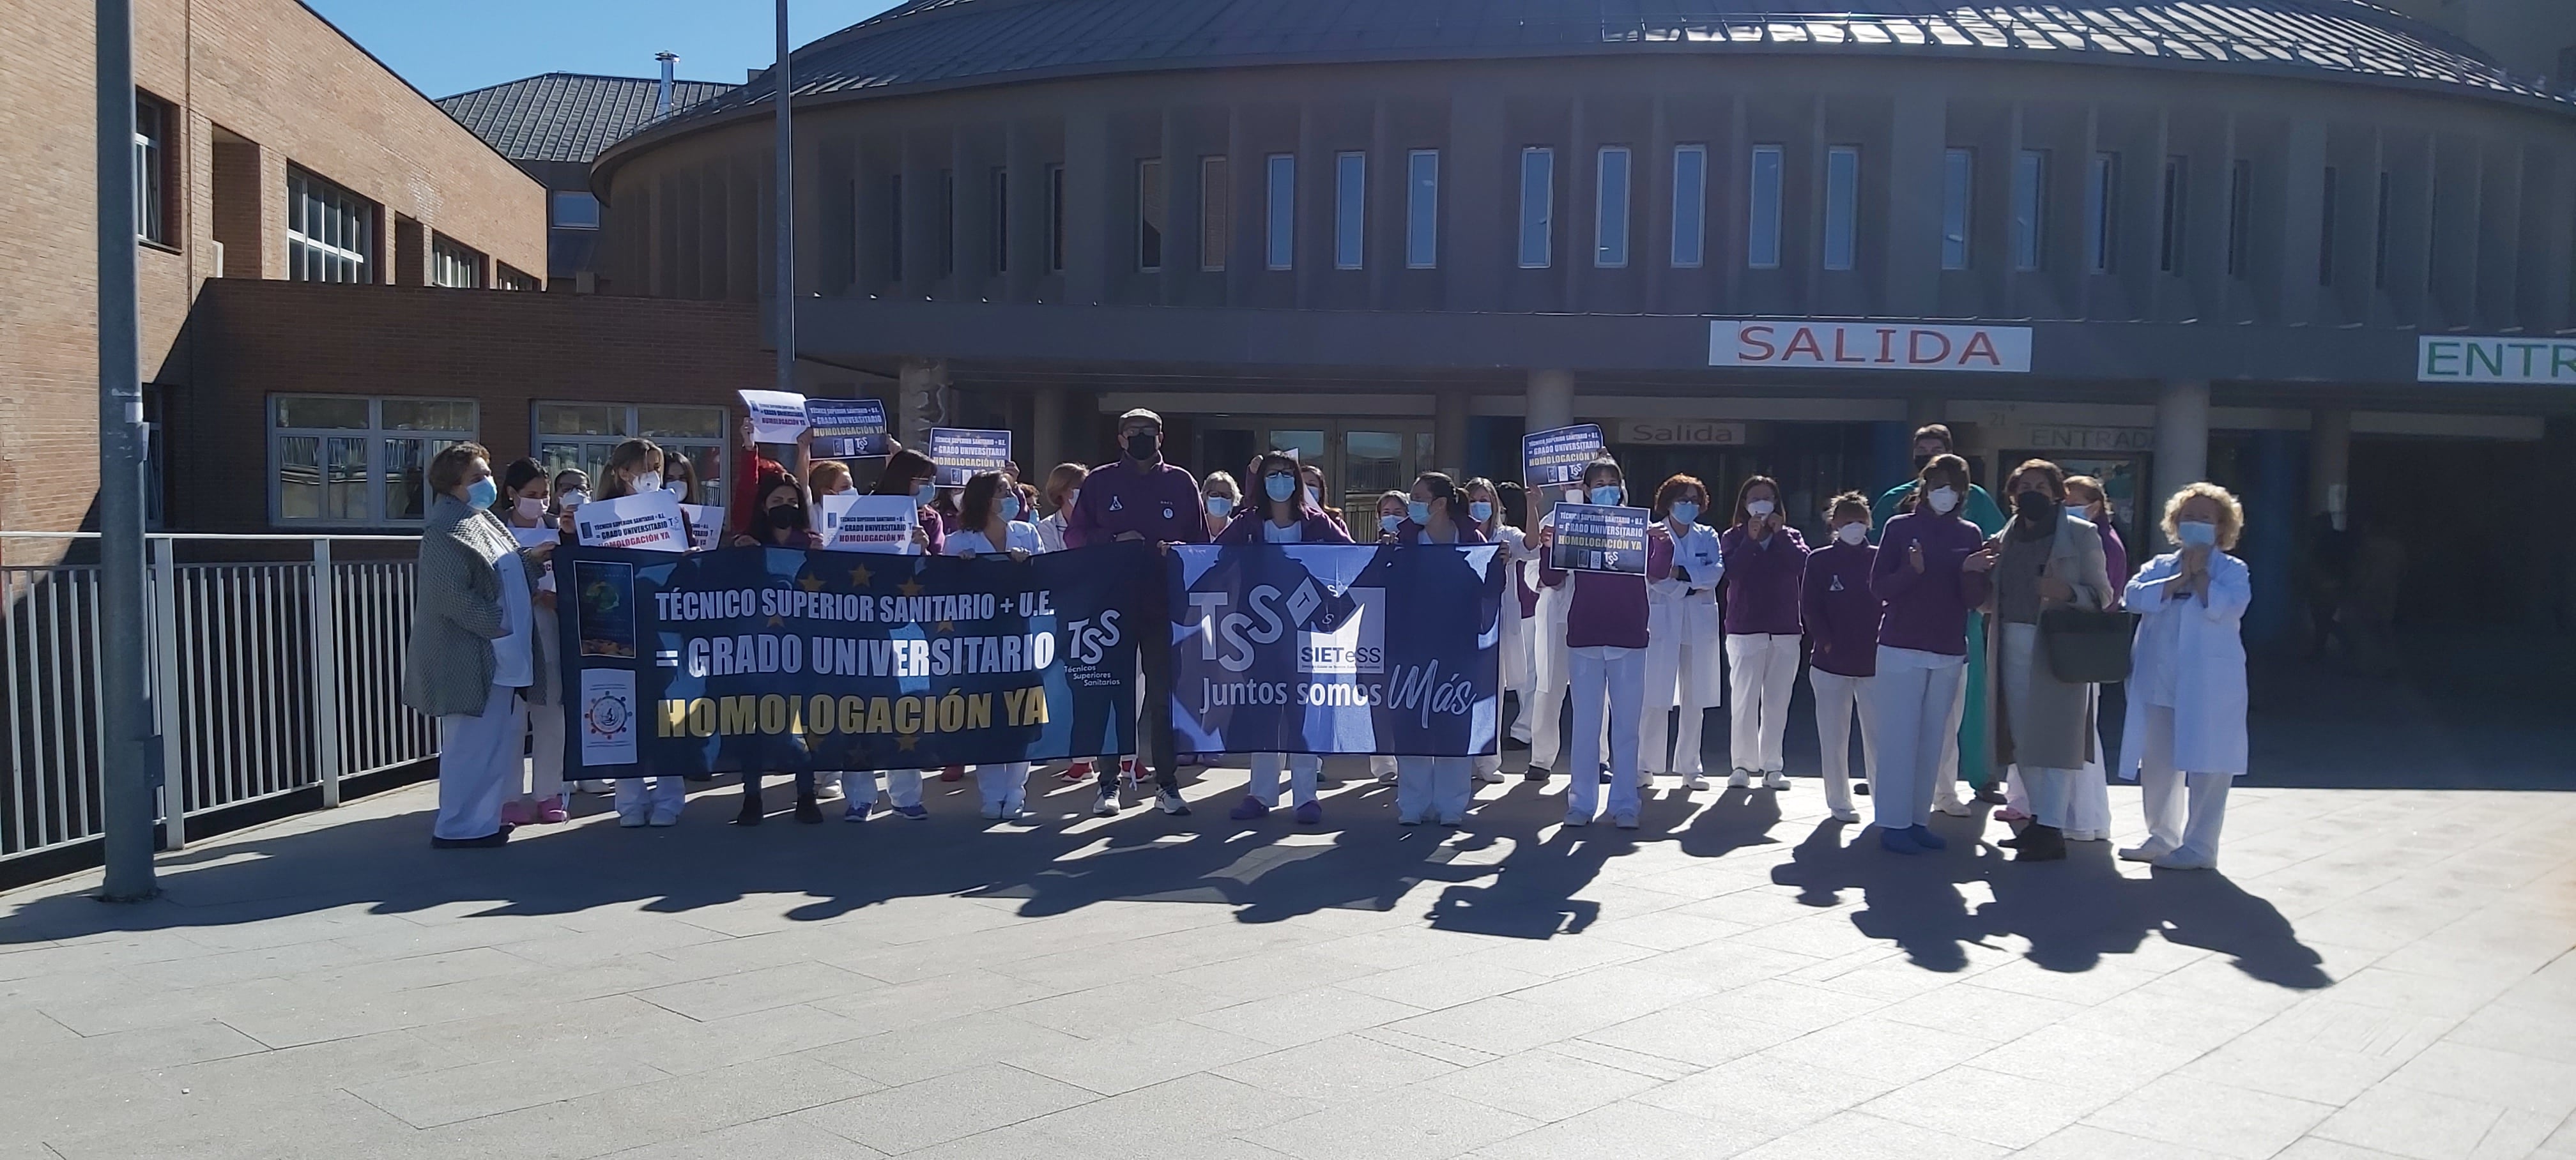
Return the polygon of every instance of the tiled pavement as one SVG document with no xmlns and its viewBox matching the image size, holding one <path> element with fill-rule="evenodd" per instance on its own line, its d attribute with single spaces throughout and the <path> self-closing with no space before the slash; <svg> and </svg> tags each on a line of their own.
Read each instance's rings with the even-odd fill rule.
<svg viewBox="0 0 2576 1160">
<path fill-rule="evenodd" d="M 1357 778 L 1333 793 L 1323 829 L 1226 821 L 1242 773 L 1212 769 L 1192 786 L 1196 816 L 1079 817 L 1084 790 L 1050 793 L 1043 826 L 985 833 L 968 783 L 935 786 L 933 821 L 730 829 L 731 790 L 703 793 L 677 830 L 621 831 L 599 813 L 496 852 L 428 850 L 426 786 L 215 840 L 163 859 L 167 898 L 134 908 L 88 902 L 79 879 L 0 896 L 0 1157 L 1040 1157 L 1051 1160 L 1663 1157 L 2576 1158 L 2576 793 L 2241 787 L 2229 817 L 2224 875 L 2149 873 L 2088 844 L 2068 863 L 2023 868 L 1966 841 L 1924 861 L 1883 856 L 1824 819 L 1812 779 L 1783 794 L 1659 790 L 1641 833 L 1558 829 L 1556 803 L 1520 781 L 1493 789 L 1464 833 L 1394 827 L 1386 789 Z M 2135 791 L 2114 789 L 2116 816 L 2135 819 Z"/>
</svg>

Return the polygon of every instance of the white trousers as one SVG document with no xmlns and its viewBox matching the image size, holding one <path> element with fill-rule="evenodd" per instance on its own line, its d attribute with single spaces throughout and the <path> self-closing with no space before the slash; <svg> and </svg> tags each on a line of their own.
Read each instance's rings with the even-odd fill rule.
<svg viewBox="0 0 2576 1160">
<path fill-rule="evenodd" d="M 1530 722 L 1530 765 L 1562 773 L 1560 727 L 1563 701 L 1569 687 L 1571 664 L 1565 640 L 1564 604 L 1571 598 L 1562 588 L 1542 590 L 1539 600 L 1539 614 L 1530 624 L 1536 630 L 1532 642 L 1533 703 L 1524 715 Z"/>
<path fill-rule="evenodd" d="M 989 812 L 998 808 L 1007 816 L 1015 816 L 1025 805 L 1026 782 L 1032 766 L 1030 761 L 978 764 L 974 770 L 983 808 Z M 919 776 L 916 771 L 914 788 L 917 801 Z"/>
<path fill-rule="evenodd" d="M 639 815 L 668 821 L 677 819 L 685 805 L 685 783 L 681 777 L 664 776 L 645 778 L 624 778 L 615 780 L 614 805 L 620 816 Z"/>
<path fill-rule="evenodd" d="M 1602 760 L 1603 731 L 1606 722 L 1608 762 L 1612 776 L 1608 811 L 1614 815 L 1635 813 L 1642 804 L 1637 746 L 1640 735 L 1637 721 L 1644 677 L 1644 649 L 1599 646 L 1569 649 L 1572 702 L 1572 749 L 1569 766 L 1568 817 L 1589 821 L 1599 813 L 1600 783 L 1596 772 Z"/>
<path fill-rule="evenodd" d="M 2174 718 L 2172 707 L 2135 703 L 2131 711 L 2145 713 L 2140 778 L 2145 819 L 2151 835 L 2151 845 L 2190 859 L 2215 864 L 2226 802 L 2234 778 L 2233 774 L 2176 771 L 2172 759 Z"/>
<path fill-rule="evenodd" d="M 486 837 L 501 830 L 501 809 L 522 783 L 522 750 L 527 726 L 526 707 L 515 687 L 490 686 L 480 715 L 452 714 L 439 717 L 441 748 L 438 782 L 439 806 L 433 828 L 434 837 L 461 840 Z"/>
<path fill-rule="evenodd" d="M 1874 819 L 1883 831 L 1906 830 L 1926 823 L 1931 807 L 1935 780 L 1940 774 L 1942 751 L 1956 749 L 1956 726 L 1949 714 L 1965 678 L 1965 658 L 1882 646 L 1879 650 L 1875 673 L 1863 693 L 1870 703 L 1866 711 L 1874 720 L 1877 765 L 1871 773 Z"/>
<path fill-rule="evenodd" d="M 1471 758 L 1403 756 L 1397 758 L 1398 774 L 1396 805 L 1399 821 L 1454 823 L 1463 818 L 1472 800 Z"/>
<path fill-rule="evenodd" d="M 1526 743 L 1530 741 L 1530 713 L 1535 687 L 1529 641 L 1534 620 L 1524 620 L 1519 614 L 1519 599 L 1513 583 L 1507 579 L 1503 603 L 1498 620 L 1500 663 L 1499 675 L 1502 688 L 1515 696 L 1521 709 L 1512 726 L 1511 737 Z M 1514 562 L 1505 566 L 1516 573 L 1519 565 Z"/>
<path fill-rule="evenodd" d="M 1644 678 L 1645 700 L 1641 708 L 1641 764 L 1649 774 L 1660 772 L 1689 776 L 1701 773 L 1705 710 L 1722 704 L 1721 642 L 1718 611 L 1712 597 L 1704 592 L 1668 599 L 1650 599 L 1649 634 Z"/>
<path fill-rule="evenodd" d="M 1276 807 L 1279 803 L 1279 777 L 1283 763 L 1287 767 L 1294 803 L 1301 805 L 1317 801 L 1317 787 L 1322 761 L 1321 756 L 1306 754 L 1253 753 L 1249 757 L 1248 795 L 1266 806 Z"/>
<path fill-rule="evenodd" d="M 539 801 L 562 797 L 565 789 L 563 775 L 565 760 L 565 711 L 562 705 L 531 705 L 526 706 L 530 751 L 526 796 Z"/>
<path fill-rule="evenodd" d="M 1848 812 L 1854 809 L 1849 764 L 1851 725 L 1856 712 L 1860 720 L 1865 774 L 1876 793 L 1879 774 L 1879 743 L 1874 726 L 1874 708 L 1868 691 L 1875 678 L 1835 674 L 1810 666 L 1808 679 L 1813 693 L 1821 755 L 1821 769 L 1829 809 Z"/>
<path fill-rule="evenodd" d="M 885 771 L 885 797 L 897 808 L 920 805 L 924 777 L 920 769 Z M 872 804 L 878 799 L 877 774 L 870 772 L 843 772 L 841 777 L 844 799 L 852 805 Z"/>
<path fill-rule="evenodd" d="M 1932 786 L 1937 798 L 1944 803 L 1955 804 L 1962 800 L 1959 791 L 1960 747 L 1959 734 L 1963 724 L 1968 690 L 1964 657 L 1960 662 L 1960 677 L 1952 693 L 1946 716 L 1946 735 L 1950 740 L 1940 748 L 1937 767 Z"/>
<path fill-rule="evenodd" d="M 1729 634 L 1724 638 L 1729 662 L 1732 721 L 1730 762 L 1736 768 L 1762 772 L 1776 772 L 1784 770 L 1783 745 L 1791 694 L 1799 665 L 1801 636 L 1790 634 Z"/>
</svg>

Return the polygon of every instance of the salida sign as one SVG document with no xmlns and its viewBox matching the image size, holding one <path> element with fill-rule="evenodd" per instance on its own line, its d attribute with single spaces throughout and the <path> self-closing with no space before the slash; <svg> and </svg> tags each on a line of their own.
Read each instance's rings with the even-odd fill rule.
<svg viewBox="0 0 2576 1160">
<path fill-rule="evenodd" d="M 1720 320 L 1710 323 L 1710 364 L 1714 366 L 1746 366 L 1862 370 L 1894 370 L 2014 373 L 2030 371 L 2031 331 L 2028 327 L 1970 326 L 1805 320 Z"/>
</svg>

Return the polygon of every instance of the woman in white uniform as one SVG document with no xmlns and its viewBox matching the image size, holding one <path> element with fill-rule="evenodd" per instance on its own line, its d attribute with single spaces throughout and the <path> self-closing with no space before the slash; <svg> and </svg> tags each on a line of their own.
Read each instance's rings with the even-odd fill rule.
<svg viewBox="0 0 2576 1160">
<path fill-rule="evenodd" d="M 623 828 L 675 826 L 685 807 L 685 783 L 677 776 L 616 779 L 614 803 Z M 662 449 L 648 439 L 629 439 L 612 449 L 597 499 L 616 499 L 665 488 L 661 472 L 667 460 Z"/>
<path fill-rule="evenodd" d="M 2243 528 L 2243 511 L 2233 494 L 2204 481 L 2184 488 L 2168 501 L 2162 523 L 2165 536 L 2180 547 L 2149 562 L 2125 588 L 2125 607 L 2138 618 L 2119 773 L 2140 782 L 2149 841 L 2119 853 L 2122 858 L 2174 870 L 2215 869 L 2228 791 L 2248 766 L 2246 663 L 2240 624 L 2252 597 L 2249 568 L 2229 553 Z"/>
<path fill-rule="evenodd" d="M 1714 593 L 1725 571 L 1716 531 L 1697 522 L 1709 502 L 1708 488 L 1694 476 L 1679 473 L 1665 480 L 1655 494 L 1654 511 L 1673 547 L 1671 574 L 1648 585 L 1649 619 L 1641 742 L 1641 764 L 1647 781 L 1660 774 L 1679 774 L 1689 790 L 1706 790 L 1702 753 L 1705 710 L 1721 705 L 1721 620 Z"/>
<path fill-rule="evenodd" d="M 503 819 L 511 824 L 560 823 L 568 820 L 563 781 L 565 719 L 561 697 L 543 697 L 536 691 L 527 696 L 530 756 L 526 787 L 503 806 Z M 497 511 L 521 548 L 560 542 L 557 521 L 548 517 L 552 489 L 542 466 L 531 458 L 509 464 L 502 478 L 502 507 Z M 560 639 L 551 564 L 539 569 L 532 608 L 535 634 L 551 646 Z"/>
<path fill-rule="evenodd" d="M 965 558 L 1000 556 L 1021 563 L 1043 550 L 1036 526 L 1020 521 L 1022 502 L 1015 486 L 1000 472 L 987 471 L 971 476 L 960 498 L 960 528 L 944 540 L 947 555 Z M 1025 808 L 1026 782 L 1032 765 L 1028 761 L 979 764 L 974 769 L 985 820 L 1021 821 Z"/>
<path fill-rule="evenodd" d="M 1257 460 L 1251 473 L 1263 501 L 1242 511 L 1213 539 L 1219 546 L 1261 543 L 1287 545 L 1310 544 L 1350 544 L 1350 537 L 1301 491 L 1296 459 L 1284 453 L 1270 451 Z M 1265 816 L 1279 805 L 1279 776 L 1283 763 L 1289 771 L 1297 824 L 1320 825 L 1322 814 L 1317 795 L 1322 759 L 1314 754 L 1250 753 L 1247 795 L 1229 814 L 1238 822 Z"/>
<path fill-rule="evenodd" d="M 1500 691 L 1512 693 L 1519 704 L 1526 707 L 1530 699 L 1530 668 L 1515 582 L 1507 582 L 1498 618 L 1498 649 L 1500 653 Z M 1467 519 L 1487 541 L 1505 544 L 1501 566 L 1516 572 L 1524 538 L 1518 529 L 1507 525 L 1495 484 L 1490 480 L 1479 476 L 1468 481 L 1462 489 L 1467 501 Z M 1498 752 L 1473 758 L 1473 781 L 1483 784 L 1498 784 L 1505 780 L 1500 770 L 1502 755 Z"/>
</svg>

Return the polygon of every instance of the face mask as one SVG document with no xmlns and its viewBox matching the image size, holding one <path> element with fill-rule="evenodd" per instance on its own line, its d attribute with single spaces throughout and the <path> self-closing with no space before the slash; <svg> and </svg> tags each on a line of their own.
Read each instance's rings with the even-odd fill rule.
<svg viewBox="0 0 2576 1160">
<path fill-rule="evenodd" d="M 768 509 L 766 514 L 772 528 L 803 529 L 807 523 L 805 509 L 799 504 L 785 504 Z"/>
<path fill-rule="evenodd" d="M 1915 472 L 1919 475 L 1923 468 L 1927 466 L 1933 457 L 1926 455 L 1918 454 L 1912 457 L 1912 462 Z"/>
<path fill-rule="evenodd" d="M 1959 501 L 1959 494 L 1955 489 L 1943 487 L 1932 490 L 1928 496 L 1928 501 L 1935 512 L 1945 514 L 1955 509 Z"/>
<path fill-rule="evenodd" d="M 1851 522 L 1839 526 L 1835 532 L 1837 540 L 1846 545 L 1857 546 L 1865 542 L 1868 532 L 1866 525 L 1858 522 Z"/>
<path fill-rule="evenodd" d="M 467 490 L 467 502 L 477 509 L 490 508 L 498 500 L 498 486 L 487 476 L 470 484 Z"/>
<path fill-rule="evenodd" d="M 568 511 L 576 508 L 587 502 L 589 498 L 588 493 L 583 490 L 576 489 L 567 492 L 561 497 L 560 504 L 561 508 Z"/>
<path fill-rule="evenodd" d="M 1306 506 L 1321 507 L 1316 490 L 1311 487 L 1303 489 L 1302 496 L 1303 501 Z"/>
<path fill-rule="evenodd" d="M 1427 501 L 1408 501 L 1408 516 L 1416 525 L 1427 527 L 1431 520 L 1431 506 Z"/>
<path fill-rule="evenodd" d="M 1757 519 L 1768 518 L 1777 507 L 1772 500 L 1752 500 L 1747 503 L 1746 508 L 1748 514 L 1752 517 Z"/>
<path fill-rule="evenodd" d="M 664 489 L 679 497 L 685 502 L 688 494 L 689 486 L 688 482 L 680 480 L 674 480 L 664 483 Z"/>
<path fill-rule="evenodd" d="M 1297 493 L 1298 489 L 1297 483 L 1293 476 L 1282 474 L 1272 474 L 1264 478 L 1264 492 L 1273 502 L 1284 502 Z"/>
<path fill-rule="evenodd" d="M 2014 499 L 2015 512 L 2018 517 L 2031 524 L 2042 524 L 2052 521 L 2061 506 L 2044 492 L 2036 490 L 2026 490 L 2015 494 Z"/>
<path fill-rule="evenodd" d="M 1159 456 L 1158 434 L 1148 431 L 1139 431 L 1125 436 L 1124 447 L 1128 458 L 1141 462 L 1151 462 Z"/>
<path fill-rule="evenodd" d="M 918 505 L 925 506 L 931 505 L 936 498 L 936 487 L 932 482 L 924 481 L 916 486 L 913 495 Z"/>
<path fill-rule="evenodd" d="M 1394 534 L 1401 525 L 1403 517 L 1390 514 L 1380 516 L 1379 522 L 1382 532 L 1386 534 Z"/>
<path fill-rule="evenodd" d="M 1590 503 L 1597 506 L 1620 506 L 1624 496 L 1623 488 L 1618 485 L 1604 485 L 1591 488 L 1589 494 Z"/>
<path fill-rule="evenodd" d="M 646 494 L 663 488 L 663 481 L 660 472 L 647 471 L 633 477 L 632 481 L 633 491 L 638 494 Z"/>
<path fill-rule="evenodd" d="M 1680 524 L 1689 524 L 1696 521 L 1700 513 L 1700 504 L 1690 501 L 1677 501 L 1670 505 L 1670 515 L 1673 522 Z"/>
<path fill-rule="evenodd" d="M 2207 521 L 2182 521 L 2177 524 L 2177 531 L 2180 543 L 2185 547 L 2206 548 L 2214 547 L 2217 539 L 2217 528 L 2215 524 Z"/>
<path fill-rule="evenodd" d="M 1068 490 L 1060 506 L 1059 512 L 1068 513 L 1076 508 L 1081 492 L 1079 488 Z"/>
<path fill-rule="evenodd" d="M 1490 502 L 1474 501 L 1467 506 L 1471 519 L 1480 524 L 1487 522 L 1492 518 L 1494 508 Z"/>
<path fill-rule="evenodd" d="M 533 520 L 542 518 L 545 511 L 545 501 L 541 499 L 523 497 L 515 501 L 514 510 L 519 518 Z"/>
<path fill-rule="evenodd" d="M 1212 516 L 1221 519 L 1228 518 L 1232 514 L 1234 503 L 1232 499 L 1222 496 L 1207 496 L 1204 501 L 1207 512 Z"/>
<path fill-rule="evenodd" d="M 1017 497 L 1004 497 L 999 502 L 999 513 L 1005 521 L 1016 521 L 1022 513 L 1022 507 L 1021 500 Z"/>
</svg>

